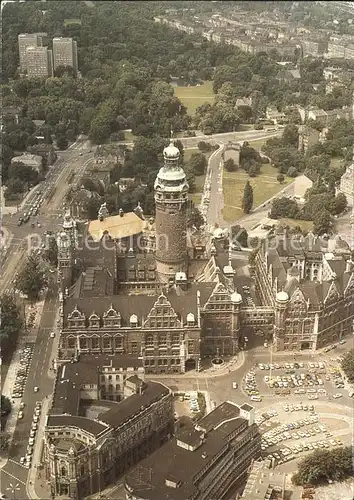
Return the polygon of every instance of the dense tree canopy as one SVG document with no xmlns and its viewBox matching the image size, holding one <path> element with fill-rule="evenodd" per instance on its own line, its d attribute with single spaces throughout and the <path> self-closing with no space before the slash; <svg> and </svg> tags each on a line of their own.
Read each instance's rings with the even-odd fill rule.
<svg viewBox="0 0 354 500">
<path fill-rule="evenodd" d="M 353 454 L 353 448 L 349 446 L 344 448 L 338 448 L 331 450 L 317 450 L 303 458 L 298 465 L 298 471 L 292 478 L 294 484 L 301 485 L 310 483 L 313 484 L 320 484 L 329 480 L 334 481 L 339 481 L 353 475 L 353 462 L 352 458 Z"/>
<path fill-rule="evenodd" d="M 344 358 L 342 363 L 342 367 L 344 371 L 350 382 L 354 383 L 354 349 L 351 349 L 351 350 L 347 352 Z"/>
<path fill-rule="evenodd" d="M 29 300 L 33 301 L 38 300 L 40 293 L 47 284 L 47 279 L 43 268 L 39 259 L 36 255 L 32 254 L 27 259 L 24 266 L 19 273 L 16 282 L 16 288 L 28 297 Z"/>
<path fill-rule="evenodd" d="M 18 336 L 22 326 L 22 320 L 19 307 L 15 301 L 14 297 L 6 294 L 1 296 L 0 303 L 0 312 L 1 316 L 0 327 L 0 343 L 3 357 L 12 351 L 16 344 Z"/>
</svg>

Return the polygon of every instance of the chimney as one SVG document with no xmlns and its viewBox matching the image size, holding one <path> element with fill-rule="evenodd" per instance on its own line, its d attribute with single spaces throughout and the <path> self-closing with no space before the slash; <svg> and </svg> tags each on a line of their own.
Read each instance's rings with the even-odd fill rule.
<svg viewBox="0 0 354 500">
<path fill-rule="evenodd" d="M 349 273 L 353 272 L 354 268 L 354 262 L 350 259 L 346 261 L 346 268 L 345 272 L 348 273 Z"/>
</svg>

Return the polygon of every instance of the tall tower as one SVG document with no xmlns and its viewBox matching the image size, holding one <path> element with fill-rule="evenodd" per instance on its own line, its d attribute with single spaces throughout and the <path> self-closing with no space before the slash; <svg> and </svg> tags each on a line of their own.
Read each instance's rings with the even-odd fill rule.
<svg viewBox="0 0 354 500">
<path fill-rule="evenodd" d="M 164 165 L 160 170 L 155 181 L 156 231 L 156 264 L 158 280 L 163 283 L 171 282 L 175 279 L 176 273 L 186 273 L 187 269 L 187 238 L 186 236 L 188 192 L 189 188 L 184 170 L 180 165 L 180 152 L 171 139 L 170 145 L 163 150 L 164 161 Z"/>
</svg>

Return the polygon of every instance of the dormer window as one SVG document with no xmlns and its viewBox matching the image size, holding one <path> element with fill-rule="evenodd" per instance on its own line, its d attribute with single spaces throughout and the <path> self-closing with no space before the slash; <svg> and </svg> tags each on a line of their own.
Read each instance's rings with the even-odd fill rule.
<svg viewBox="0 0 354 500">
<path fill-rule="evenodd" d="M 195 317 L 193 313 L 189 313 L 187 316 L 187 326 L 195 326 Z"/>
<path fill-rule="evenodd" d="M 85 321 L 86 319 L 84 314 L 79 311 L 77 307 L 75 307 L 75 309 L 67 316 L 68 324 L 69 328 L 84 328 L 85 326 Z"/>
<path fill-rule="evenodd" d="M 130 316 L 130 327 L 134 328 L 138 326 L 138 317 L 134 314 Z"/>
<path fill-rule="evenodd" d="M 109 310 L 104 313 L 103 318 L 103 323 L 105 327 L 121 327 L 121 316 L 119 312 L 117 312 L 112 305 Z"/>
<path fill-rule="evenodd" d="M 100 326 L 100 319 L 98 315 L 94 313 L 89 317 L 89 328 L 99 328 Z"/>
</svg>

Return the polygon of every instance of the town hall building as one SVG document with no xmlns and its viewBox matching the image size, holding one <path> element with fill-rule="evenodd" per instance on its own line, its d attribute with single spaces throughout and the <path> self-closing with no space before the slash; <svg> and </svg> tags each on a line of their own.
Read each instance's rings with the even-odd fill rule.
<svg viewBox="0 0 354 500">
<path fill-rule="evenodd" d="M 58 255 L 61 284 L 61 329 L 59 353 L 62 362 L 88 355 L 127 356 L 142 358 L 145 373 L 183 373 L 191 368 L 199 371 L 203 357 L 234 356 L 244 344 L 244 338 L 259 332 L 267 338 L 273 339 L 276 350 L 318 349 L 351 333 L 354 316 L 354 279 L 350 248 L 342 239 L 324 240 L 311 235 L 295 237 L 284 234 L 269 236 L 258 250 L 254 265 L 250 267 L 244 256 L 229 253 L 229 240 L 222 231 L 216 232 L 202 246 L 187 230 L 188 185 L 185 173 L 180 164 L 180 153 L 172 141 L 164 150 L 164 163 L 155 180 L 155 220 L 146 219 L 139 206 L 133 213 L 110 217 L 104 206 L 100 211 L 98 220 L 88 225 L 83 237 L 77 223 L 67 214 L 58 241 Z M 90 235 L 90 226 L 96 228 Z"/>
</svg>

